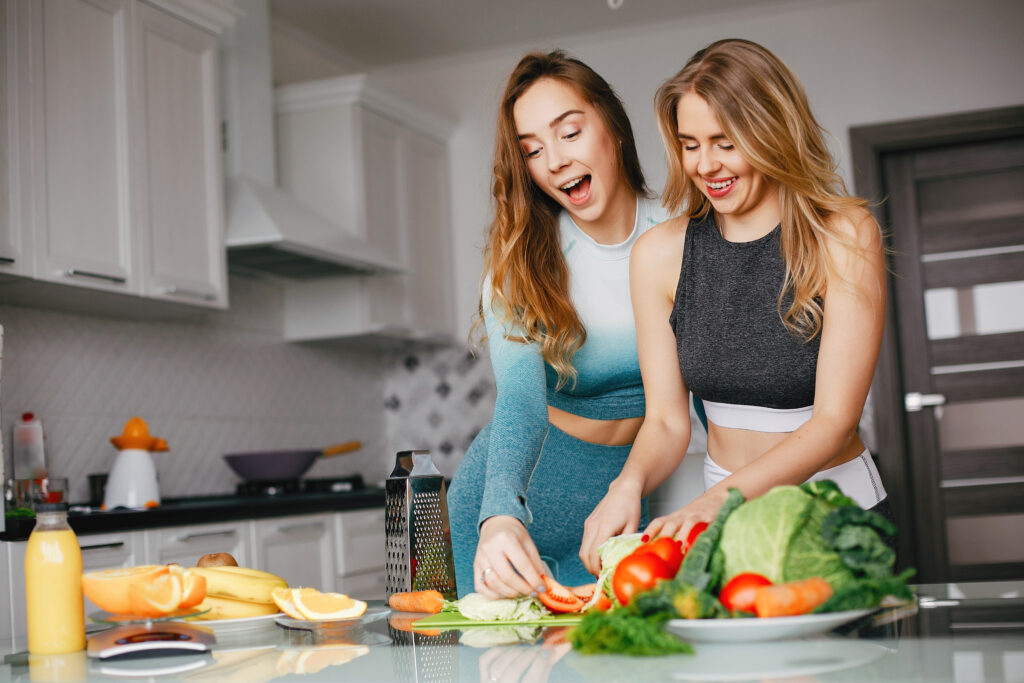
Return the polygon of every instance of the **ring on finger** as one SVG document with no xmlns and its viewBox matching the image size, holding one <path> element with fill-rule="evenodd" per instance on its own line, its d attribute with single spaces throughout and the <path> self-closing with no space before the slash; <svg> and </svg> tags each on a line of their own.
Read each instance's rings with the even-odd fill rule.
<svg viewBox="0 0 1024 683">
<path fill-rule="evenodd" d="M 493 567 L 486 567 L 481 574 L 481 579 L 485 581 L 489 573 L 493 571 Z"/>
</svg>

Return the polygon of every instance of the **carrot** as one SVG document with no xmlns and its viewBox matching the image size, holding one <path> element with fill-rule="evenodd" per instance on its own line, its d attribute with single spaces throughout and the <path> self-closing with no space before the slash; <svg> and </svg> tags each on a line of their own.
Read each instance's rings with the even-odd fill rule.
<svg viewBox="0 0 1024 683">
<path fill-rule="evenodd" d="M 439 613 L 444 605 L 444 597 L 439 591 L 433 590 L 421 590 L 423 591 L 401 592 L 392 594 L 388 601 L 389 606 L 396 611 L 426 613 Z"/>
<path fill-rule="evenodd" d="M 832 586 L 824 579 L 817 576 L 807 579 L 757 588 L 754 597 L 755 611 L 758 617 L 793 616 L 807 614 L 827 600 L 833 593 Z"/>
</svg>

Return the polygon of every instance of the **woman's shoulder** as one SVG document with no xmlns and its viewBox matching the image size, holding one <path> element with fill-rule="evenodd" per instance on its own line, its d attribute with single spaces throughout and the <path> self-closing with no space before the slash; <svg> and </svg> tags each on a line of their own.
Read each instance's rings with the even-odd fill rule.
<svg viewBox="0 0 1024 683">
<path fill-rule="evenodd" d="M 862 248 L 873 248 L 881 243 L 881 234 L 878 224 L 871 213 L 862 206 L 852 206 L 832 213 L 827 219 L 829 227 L 839 237 L 841 242 L 853 243 Z"/>
<path fill-rule="evenodd" d="M 682 252 L 689 218 L 685 216 L 677 216 L 658 224 L 639 237 L 633 249 L 632 258 L 650 259 L 677 258 Z"/>
</svg>

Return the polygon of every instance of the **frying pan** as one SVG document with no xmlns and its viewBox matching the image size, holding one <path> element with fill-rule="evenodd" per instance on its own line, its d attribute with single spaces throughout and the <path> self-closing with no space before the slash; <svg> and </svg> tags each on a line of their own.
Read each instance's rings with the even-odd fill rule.
<svg viewBox="0 0 1024 683">
<path fill-rule="evenodd" d="M 277 481 L 297 479 L 303 475 L 313 464 L 319 456 L 329 457 L 346 453 L 359 449 L 362 444 L 358 440 L 330 446 L 321 450 L 282 450 L 230 453 L 223 456 L 230 468 L 246 481 Z"/>
</svg>

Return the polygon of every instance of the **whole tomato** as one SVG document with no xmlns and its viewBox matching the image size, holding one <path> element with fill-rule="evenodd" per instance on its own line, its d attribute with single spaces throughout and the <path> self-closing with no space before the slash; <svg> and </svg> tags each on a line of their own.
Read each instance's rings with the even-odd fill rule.
<svg viewBox="0 0 1024 683">
<path fill-rule="evenodd" d="M 649 552 L 639 553 L 634 552 L 621 560 L 616 567 L 612 580 L 612 587 L 618 601 L 623 605 L 627 605 L 635 594 L 651 589 L 659 579 L 667 579 L 673 577 L 675 572 L 671 571 L 668 565 L 657 555 Z"/>
<path fill-rule="evenodd" d="M 684 546 L 684 555 L 692 546 L 698 536 L 709 527 L 708 522 L 698 522 L 692 527 L 687 536 Z"/>
<path fill-rule="evenodd" d="M 750 613 L 755 613 L 755 592 L 757 588 L 773 585 L 771 581 L 762 575 L 755 573 L 749 572 L 736 575 L 725 584 L 719 593 L 719 600 L 723 606 L 731 612 L 738 611 Z"/>
<path fill-rule="evenodd" d="M 677 573 L 682 562 L 684 554 L 682 547 L 682 542 L 669 537 L 660 537 L 640 546 L 632 552 L 635 554 L 646 553 L 654 554 L 666 563 L 673 576 Z"/>
</svg>

